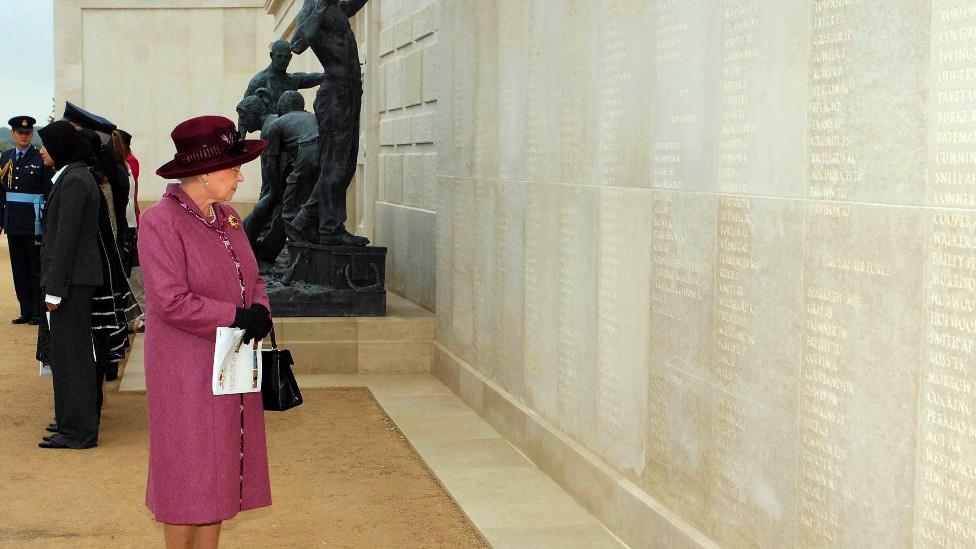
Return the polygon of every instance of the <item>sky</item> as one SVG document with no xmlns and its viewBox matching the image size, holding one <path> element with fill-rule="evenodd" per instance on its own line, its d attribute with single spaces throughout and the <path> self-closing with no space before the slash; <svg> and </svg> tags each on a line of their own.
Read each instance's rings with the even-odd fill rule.
<svg viewBox="0 0 976 549">
<path fill-rule="evenodd" d="M 53 110 L 54 82 L 53 38 L 53 15 L 52 0 L 0 0 L 0 35 L 8 39 L 3 55 L 2 72 L 0 76 L 0 128 L 5 127 L 9 118 L 18 115 L 29 115 L 44 123 Z"/>
</svg>

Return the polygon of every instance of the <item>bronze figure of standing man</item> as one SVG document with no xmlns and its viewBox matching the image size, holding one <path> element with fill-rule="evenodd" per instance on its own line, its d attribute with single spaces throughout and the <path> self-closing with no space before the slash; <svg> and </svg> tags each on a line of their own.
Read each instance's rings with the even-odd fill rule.
<svg viewBox="0 0 976 549">
<path fill-rule="evenodd" d="M 306 0 L 297 20 L 295 37 L 292 42 L 292 51 L 299 55 L 310 47 L 324 67 L 323 78 L 314 103 L 314 110 L 319 129 L 320 161 L 321 168 L 316 189 L 292 222 L 286 225 L 287 236 L 294 241 L 315 243 L 330 246 L 366 246 L 370 240 L 349 233 L 344 226 L 346 221 L 346 191 L 355 174 L 359 148 L 360 112 L 363 88 L 357 43 L 349 19 L 362 9 L 369 0 Z"/>
</svg>

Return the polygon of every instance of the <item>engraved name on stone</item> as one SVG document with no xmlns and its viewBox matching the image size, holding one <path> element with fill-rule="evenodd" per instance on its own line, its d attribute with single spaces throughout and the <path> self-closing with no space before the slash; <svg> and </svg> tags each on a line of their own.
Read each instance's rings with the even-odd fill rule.
<svg viewBox="0 0 976 549">
<path fill-rule="evenodd" d="M 918 544 L 950 549 L 976 546 L 976 405 L 976 373 L 971 366 L 976 355 L 976 246 L 976 214 L 962 211 L 936 211 L 929 214 L 929 234 L 927 266 L 925 351 L 922 370 L 919 439 L 915 536 Z"/>
<path fill-rule="evenodd" d="M 728 193 L 746 193 L 749 189 L 750 174 L 749 167 L 755 155 L 753 140 L 758 127 L 755 121 L 755 108 L 752 90 L 753 86 L 747 67 L 755 59 L 761 56 L 761 51 L 756 45 L 756 34 L 759 23 L 759 2 L 755 0 L 723 0 L 723 48 L 721 90 L 722 94 L 721 123 L 719 141 L 719 169 L 718 178 L 721 191 Z"/>
<path fill-rule="evenodd" d="M 602 39 L 603 57 L 602 61 L 603 71 L 602 83 L 600 91 L 600 135 L 598 157 L 600 164 L 600 184 L 611 186 L 622 184 L 623 166 L 623 149 L 620 138 L 625 113 L 623 92 L 634 78 L 627 68 L 629 63 L 629 54 L 623 28 L 626 6 L 629 0 L 607 0 L 602 9 L 603 23 L 603 34 Z"/>
<path fill-rule="evenodd" d="M 944 0 L 935 0 L 933 4 L 932 23 L 932 49 L 930 61 L 932 65 L 932 88 L 930 96 L 929 168 L 931 172 L 929 183 L 930 203 L 939 206 L 976 208 L 976 6 L 963 2 Z"/>
<path fill-rule="evenodd" d="M 579 224 L 580 207 L 574 195 L 579 191 L 570 191 L 561 204 L 559 212 L 559 233 L 560 253 L 558 278 L 559 286 L 558 359 L 557 394 L 561 412 L 573 416 L 579 398 L 580 384 L 581 333 L 579 327 L 579 317 L 583 312 L 578 305 L 582 289 L 576 276 L 581 268 L 581 261 L 586 260 L 578 254 Z"/>
<path fill-rule="evenodd" d="M 674 9 L 675 5 L 674 0 L 658 0 L 655 4 L 656 22 L 656 50 L 655 59 L 658 72 L 673 73 L 682 61 L 687 33 L 691 30 L 691 24 L 679 18 Z M 654 141 L 652 145 L 652 180 L 654 188 L 667 189 L 683 188 L 682 169 L 683 143 L 679 140 L 665 137 Z M 659 109 L 655 116 L 657 125 L 661 127 L 663 136 L 677 136 L 680 126 L 695 122 L 697 114 L 685 111 L 667 113 Z M 679 99 L 687 97 L 690 93 L 689 89 L 683 88 L 678 91 Z M 685 105 L 685 101 L 679 100 L 677 105 Z"/>
<path fill-rule="evenodd" d="M 864 173 L 859 169 L 857 156 L 848 129 L 848 113 L 844 108 L 853 92 L 846 61 L 855 30 L 848 25 L 847 9 L 853 4 L 860 3 L 860 0 L 815 0 L 811 29 L 811 37 L 809 131 L 809 167 L 810 197 L 817 199 L 846 199 L 850 192 L 850 187 L 864 180 Z"/>
<path fill-rule="evenodd" d="M 620 340 L 621 322 L 619 312 L 623 307 L 621 291 L 623 260 L 628 250 L 623 235 L 625 230 L 621 217 L 624 204 L 624 193 L 617 189 L 604 191 L 600 219 L 600 259 L 598 271 L 598 296 L 599 300 L 597 330 L 598 349 L 597 376 L 598 389 L 597 400 L 597 430 L 612 440 L 621 439 L 624 410 L 620 407 L 621 393 L 625 391 L 624 380 L 620 378 L 621 362 L 636 359 L 622 355 L 621 351 L 626 342 Z"/>
</svg>

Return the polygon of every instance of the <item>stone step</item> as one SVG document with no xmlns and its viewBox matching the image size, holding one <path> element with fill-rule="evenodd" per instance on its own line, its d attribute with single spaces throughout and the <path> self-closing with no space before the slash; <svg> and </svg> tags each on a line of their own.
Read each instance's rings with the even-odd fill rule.
<svg viewBox="0 0 976 549">
<path fill-rule="evenodd" d="M 294 370 L 296 374 L 403 373 L 426 373 L 431 371 L 433 342 L 435 337 L 435 318 L 433 313 L 395 294 L 388 293 L 386 317 L 319 318 L 275 318 L 275 325 L 279 346 L 289 349 L 295 362 Z"/>
</svg>

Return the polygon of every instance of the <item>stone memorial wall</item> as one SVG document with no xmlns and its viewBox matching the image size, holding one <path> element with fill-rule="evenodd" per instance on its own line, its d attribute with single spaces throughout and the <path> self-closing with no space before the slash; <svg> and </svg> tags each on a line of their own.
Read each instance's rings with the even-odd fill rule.
<svg viewBox="0 0 976 549">
<path fill-rule="evenodd" d="M 167 182 L 155 175 L 154 170 L 173 157 L 174 150 L 170 132 L 180 121 L 205 114 L 218 114 L 236 120 L 235 107 L 253 74 L 268 65 L 268 45 L 272 40 L 271 21 L 264 9 L 265 0 L 209 0 L 205 2 L 186 0 L 61 0 L 53 1 L 55 73 L 54 118 L 61 117 L 66 99 L 108 118 L 133 135 L 132 147 L 141 164 L 139 197 L 146 207 L 160 198 Z M 243 167 L 247 182 L 234 197 L 237 204 L 257 200 L 260 183 L 260 166 L 255 163 Z"/>
<path fill-rule="evenodd" d="M 966 0 L 439 0 L 437 10 L 436 191 L 429 190 L 436 217 L 438 347 L 435 372 L 632 547 L 976 547 L 976 19 L 976 2 Z"/>
</svg>

